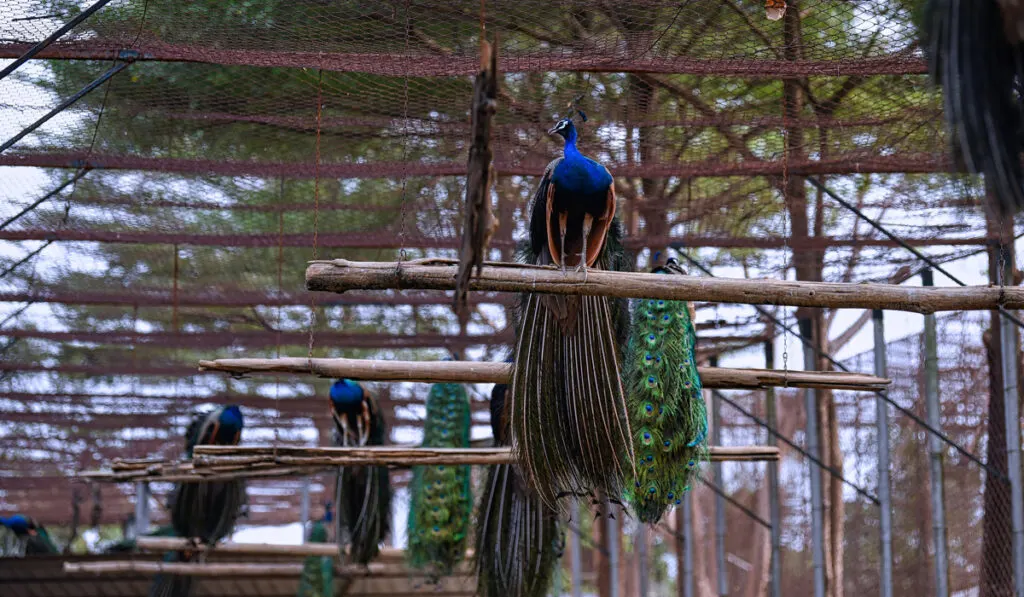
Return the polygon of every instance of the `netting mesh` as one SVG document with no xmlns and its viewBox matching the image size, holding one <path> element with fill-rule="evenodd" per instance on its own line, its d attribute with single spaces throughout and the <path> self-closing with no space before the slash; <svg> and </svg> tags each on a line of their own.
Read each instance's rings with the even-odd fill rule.
<svg viewBox="0 0 1024 597">
<path fill-rule="evenodd" d="M 403 292 L 312 295 L 302 291 L 305 262 L 313 256 L 369 260 L 456 255 L 461 229 L 473 73 L 478 69 L 481 25 L 497 40 L 501 87 L 494 134 L 498 226 L 489 257 L 511 261 L 537 175 L 561 147 L 544 132 L 578 95 L 590 121 L 581 127 L 581 147 L 615 173 L 620 215 L 642 266 L 651 253 L 679 243 L 720 275 L 778 278 L 808 255 L 821 279 L 851 282 L 905 280 L 916 259 L 806 185 L 786 183 L 813 175 L 935 259 L 971 269 L 993 234 L 980 205 L 979 185 L 950 173 L 939 98 L 928 84 L 914 28 L 916 2 L 791 1 L 786 20 L 766 21 L 763 0 L 650 1 L 324 2 L 311 0 L 258 2 L 115 0 L 0 83 L 0 142 L 12 136 L 124 60 L 132 64 L 0 155 L 0 221 L 13 217 L 79 174 L 81 178 L 1 228 L 0 459 L 0 510 L 30 510 L 49 524 L 67 525 L 77 493 L 84 520 L 94 492 L 67 477 L 119 457 L 177 457 L 189 410 L 202 403 L 242 403 L 246 415 L 245 443 L 326 444 L 325 380 L 231 379 L 195 372 L 199 358 L 306 354 L 313 309 L 315 356 L 427 359 L 457 353 L 473 359 L 501 359 L 512 336 L 505 310 L 513 297 L 499 293 L 474 295 L 471 320 L 461 326 L 443 292 Z M 978 466 L 947 448 L 945 466 L 952 588 L 1003 587 L 1010 576 L 1001 536 L 1009 527 L 1008 500 Z M 1006 446 L 989 447 L 989 367 L 981 340 L 986 320 L 968 314 L 940 320 L 940 368 L 944 430 L 984 461 L 998 460 Z M 920 502 L 929 477 L 926 438 L 914 421 L 891 411 L 897 592 L 920 592 L 934 583 L 930 513 Z M 784 594 L 811 594 L 807 462 L 783 448 Z M 835 393 L 835 430 L 845 478 L 873 495 L 877 489 L 873 395 Z M 849 593 L 877 591 L 878 507 L 844 484 L 843 584 Z M 83 8 L 69 0 L 14 0 L 0 7 L 0 59 L 14 59 Z M 729 594 L 764 594 L 768 531 L 738 509 L 728 510 Z M 702 358 L 759 344 L 776 332 L 751 308 L 698 304 Z M 921 415 L 921 339 L 913 335 L 888 347 L 894 400 Z M 415 441 L 423 415 L 424 385 L 374 385 L 399 442 Z M 293 522 L 300 494 L 294 480 L 255 481 L 250 492 L 253 524 Z M 732 497 L 767 518 L 765 466 L 727 463 L 721 485 Z M 133 487 L 101 487 L 102 522 L 122 523 L 132 512 Z M 725 445 L 762 444 L 765 432 L 724 405 Z M 781 434 L 803 442 L 803 396 L 779 391 Z M 714 543 L 711 490 L 696 488 L 694 518 L 698 545 Z M 672 535 L 663 535 L 652 547 L 666 591 L 679 576 L 668 562 Z M 715 558 L 698 549 L 696 567 L 699 586 L 714 587 Z M 475 437 L 486 437 L 486 388 L 475 388 Z M 829 313 L 830 336 L 841 350 L 850 323 Z M 728 394 L 762 417 L 763 395 Z M 320 479 L 312 485 L 313 506 L 329 499 Z M 870 354 L 852 360 L 855 370 L 871 371 Z"/>
</svg>

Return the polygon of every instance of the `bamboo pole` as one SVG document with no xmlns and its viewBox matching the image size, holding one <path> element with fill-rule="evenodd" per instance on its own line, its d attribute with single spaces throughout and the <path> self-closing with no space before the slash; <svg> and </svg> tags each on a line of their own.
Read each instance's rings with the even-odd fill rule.
<svg viewBox="0 0 1024 597">
<path fill-rule="evenodd" d="M 85 471 L 77 477 L 96 482 L 135 482 L 140 480 L 170 482 L 208 482 L 232 479 L 281 477 L 297 477 L 335 469 L 339 466 L 370 465 L 410 466 L 447 464 L 456 465 L 487 465 L 512 463 L 513 458 L 510 448 L 412 448 L 391 446 L 366 448 L 321 447 L 317 448 L 260 446 L 223 446 L 201 445 L 195 447 L 193 462 L 188 466 L 175 462 L 166 469 L 174 472 L 165 475 L 159 466 L 115 472 L 107 470 Z M 780 459 L 778 448 L 763 446 L 717 446 L 709 448 L 710 461 L 771 461 Z"/>
<path fill-rule="evenodd" d="M 72 574 L 113 575 L 117 574 L 170 575 L 179 575 L 199 577 L 266 577 L 301 576 L 303 569 L 303 563 L 218 563 L 214 564 L 186 563 L 130 560 L 100 562 L 64 562 L 64 573 Z M 398 564 L 384 564 L 373 562 L 365 565 L 361 564 L 340 566 L 334 568 L 337 574 L 347 577 L 389 577 L 402 578 L 422 576 L 427 574 Z M 473 574 L 468 564 L 464 564 L 455 569 L 454 574 L 462 576 Z"/>
<path fill-rule="evenodd" d="M 768 279 L 733 279 L 661 275 L 597 270 L 561 272 L 558 268 L 494 262 L 486 262 L 480 276 L 474 276 L 469 284 L 470 290 L 544 293 L 750 304 L 762 304 L 807 307 L 880 309 L 906 311 L 925 314 L 939 311 L 1007 309 L 1024 309 L 1024 287 L 974 286 L 952 288 L 928 288 L 883 284 L 862 284 L 791 281 Z M 344 292 L 349 290 L 418 289 L 454 290 L 457 268 L 455 261 L 430 258 L 400 262 L 356 262 L 343 259 L 311 262 L 306 271 L 306 287 L 312 291 Z"/>
<path fill-rule="evenodd" d="M 185 538 L 171 537 L 139 537 L 136 541 L 136 547 L 140 550 L 160 553 L 185 550 L 198 551 L 209 551 L 221 554 L 236 554 L 278 556 L 293 556 L 302 558 L 310 556 L 325 556 L 332 557 L 338 555 L 338 546 L 333 543 L 308 543 L 293 545 L 258 543 L 227 543 L 211 546 L 201 543 L 197 544 Z M 404 555 L 404 550 L 385 548 L 381 550 L 380 557 L 401 559 Z"/>
<path fill-rule="evenodd" d="M 332 378 L 347 378 L 362 381 L 396 381 L 438 383 L 509 383 L 511 367 L 509 363 L 460 361 L 393 361 L 333 358 L 282 357 L 277 359 L 259 359 L 253 358 L 204 360 L 199 363 L 199 371 L 220 371 L 234 375 L 251 374 L 309 374 Z M 774 386 L 823 388 L 870 391 L 884 388 L 891 381 L 871 375 L 844 372 L 794 371 L 698 367 L 703 387 L 711 389 L 761 389 Z"/>
</svg>

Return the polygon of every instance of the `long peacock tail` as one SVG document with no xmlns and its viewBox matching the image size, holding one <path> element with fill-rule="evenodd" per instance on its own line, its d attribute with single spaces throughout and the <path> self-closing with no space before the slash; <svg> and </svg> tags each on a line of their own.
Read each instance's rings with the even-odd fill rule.
<svg viewBox="0 0 1024 597">
<path fill-rule="evenodd" d="M 621 455 L 633 451 L 625 394 L 621 379 L 622 351 L 628 338 L 629 314 L 626 300 L 604 297 L 525 294 L 520 297 L 513 371 L 510 387 L 510 413 L 514 453 L 529 482 L 544 503 L 557 508 L 557 498 L 567 493 L 589 494 L 598 489 L 609 495 L 621 495 L 624 479 L 633 475 L 628 461 L 624 463 Z M 550 166 L 534 199 L 530 241 L 521 252 L 522 261 L 545 266 L 552 263 L 545 239 L 544 202 Z M 621 226 L 613 220 L 595 268 L 627 272 L 632 267 L 621 245 Z"/>
<path fill-rule="evenodd" d="M 335 501 L 337 508 L 336 536 L 343 560 L 365 565 L 376 558 L 379 553 L 381 544 L 390 531 L 391 499 L 392 494 L 389 474 L 387 466 L 348 466 L 339 468 L 335 488 Z M 333 412 L 335 423 L 334 443 L 338 446 L 383 446 L 387 437 L 387 427 L 378 405 L 370 394 L 362 390 L 358 408 L 350 408 L 344 411 L 335 405 Z"/>
<path fill-rule="evenodd" d="M 558 520 L 558 512 L 544 503 L 527 485 L 515 465 L 506 464 L 489 467 L 476 519 L 476 549 L 475 556 L 478 579 L 477 595 L 481 597 L 542 597 L 546 595 L 561 553 L 564 536 Z M 508 445 L 508 420 L 505 407 L 506 384 L 496 384 L 492 392 L 491 403 L 491 423 L 496 445 Z"/>
<path fill-rule="evenodd" d="M 469 466 L 438 465 L 414 467 L 411 488 L 411 501 L 408 525 L 408 542 L 407 557 L 410 567 L 425 570 L 432 580 L 449 575 L 464 556 L 472 508 L 472 501 Z M 470 438 L 470 404 L 466 390 L 462 385 L 450 383 L 432 385 L 427 401 L 423 447 L 447 448 L 468 447 Z"/>
<path fill-rule="evenodd" d="M 334 593 L 333 578 L 334 565 L 333 558 L 325 556 L 310 556 L 305 559 L 297 593 L 297 597 L 332 597 Z M 328 542 L 327 521 L 317 521 L 311 527 L 309 537 L 309 543 L 324 543 Z"/>
<path fill-rule="evenodd" d="M 182 575 L 156 575 L 150 588 L 149 597 L 190 597 L 194 592 L 195 584 L 194 577 Z M 194 563 L 199 561 L 200 552 L 196 551 L 189 552 L 166 552 L 161 561 L 167 563 Z"/>
<path fill-rule="evenodd" d="M 623 375 L 628 388 L 630 419 L 635 441 L 635 482 L 627 492 L 627 498 L 640 521 L 652 524 L 658 522 L 669 507 L 678 505 L 697 473 L 699 464 L 706 456 L 707 415 L 695 359 L 696 341 L 690 305 L 683 301 L 641 300 L 635 302 L 632 328 Z M 662 268 L 656 268 L 654 273 L 685 274 L 673 258 Z"/>
</svg>

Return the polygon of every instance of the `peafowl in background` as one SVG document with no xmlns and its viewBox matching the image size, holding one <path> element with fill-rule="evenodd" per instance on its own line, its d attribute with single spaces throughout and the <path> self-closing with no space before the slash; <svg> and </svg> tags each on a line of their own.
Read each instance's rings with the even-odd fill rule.
<svg viewBox="0 0 1024 597">
<path fill-rule="evenodd" d="M 212 545 L 231 534 L 246 502 L 246 492 L 244 480 L 235 480 L 189 483 L 177 483 L 169 497 L 171 520 L 176 536 L 192 539 L 206 544 Z M 195 445 L 238 445 L 244 425 L 241 409 L 235 405 L 217 407 L 208 413 L 196 412 L 185 433 L 185 456 L 190 459 Z M 151 588 L 150 597 L 186 597 L 193 592 L 193 579 L 187 576 L 173 575 L 157 575 Z M 199 551 L 167 552 L 164 557 L 164 562 L 199 562 L 202 555 Z"/>
<path fill-rule="evenodd" d="M 413 478 L 410 487 L 411 499 L 407 534 L 408 538 L 407 559 L 410 567 L 425 571 L 432 582 L 450 574 L 464 556 L 469 528 L 472 505 L 469 466 L 436 465 L 413 467 Z M 427 399 L 422 446 L 436 448 L 469 448 L 471 419 L 469 398 L 463 385 L 452 383 L 440 383 L 432 385 Z"/>
<path fill-rule="evenodd" d="M 1024 4 L 1014 0 L 927 0 L 919 17 L 922 43 L 933 79 L 943 89 L 945 116 L 952 138 L 954 154 L 959 165 L 976 174 L 983 174 L 994 195 L 996 207 L 1004 213 L 1014 214 L 1024 208 L 1024 174 L 1021 167 L 1022 137 L 1024 130 L 1022 91 L 1024 87 Z"/>
<path fill-rule="evenodd" d="M 332 557 L 322 556 L 310 556 L 305 559 L 297 593 L 297 597 L 334 597 L 334 562 Z M 309 531 L 308 542 L 313 543 L 328 543 L 328 527 L 332 522 L 333 517 L 329 503 L 322 519 L 313 523 Z"/>
<path fill-rule="evenodd" d="M 601 489 L 608 495 L 620 495 L 625 478 L 633 472 L 625 467 L 622 454 L 633 452 L 620 364 L 628 336 L 629 316 L 627 300 L 593 296 L 542 295 L 525 292 L 520 299 L 513 370 L 510 387 L 510 413 L 514 453 L 528 480 L 545 503 L 554 506 L 558 497 L 568 493 L 582 495 Z M 621 245 L 621 229 L 615 216 L 615 195 L 612 176 L 605 167 L 582 155 L 577 148 L 577 134 L 571 113 L 548 132 L 565 138 L 564 156 L 548 164 L 533 200 L 528 237 L 519 259 L 532 264 L 572 267 L 585 272 L 588 267 L 626 272 L 632 266 Z"/>
<path fill-rule="evenodd" d="M 337 508 L 336 536 L 342 560 L 366 565 L 378 555 L 381 543 L 389 532 L 392 494 L 388 468 L 384 466 L 348 466 L 339 468 L 335 489 L 335 501 Z M 330 390 L 330 409 L 335 426 L 334 440 L 335 446 L 350 447 L 384 445 L 387 435 L 386 423 L 375 400 L 359 383 L 346 379 L 335 381 Z"/>
<path fill-rule="evenodd" d="M 475 554 L 478 583 L 477 595 L 481 597 L 544 597 L 548 591 L 563 548 L 564 534 L 559 524 L 557 511 L 543 502 L 528 486 L 515 465 L 506 464 L 489 467 L 476 519 L 476 550 Z M 505 398 L 508 387 L 504 384 L 496 384 L 493 389 L 490 403 L 491 423 L 495 446 L 510 446 L 509 427 Z"/>
<path fill-rule="evenodd" d="M 23 555 L 37 555 L 58 554 L 59 550 L 46 529 L 32 518 L 21 514 L 16 514 L 9 517 L 0 517 L 0 525 L 12 532 L 19 543 L 24 545 Z"/>
<path fill-rule="evenodd" d="M 634 305 L 631 331 L 624 368 L 624 379 L 627 386 L 631 428 L 634 434 L 636 479 L 625 495 L 640 521 L 652 524 L 657 523 L 668 508 L 678 504 L 698 472 L 699 463 L 706 458 L 707 414 L 696 364 L 696 337 L 691 306 L 684 301 L 638 300 Z M 669 259 L 665 266 L 655 268 L 652 273 L 670 275 L 686 275 L 675 259 Z"/>
</svg>

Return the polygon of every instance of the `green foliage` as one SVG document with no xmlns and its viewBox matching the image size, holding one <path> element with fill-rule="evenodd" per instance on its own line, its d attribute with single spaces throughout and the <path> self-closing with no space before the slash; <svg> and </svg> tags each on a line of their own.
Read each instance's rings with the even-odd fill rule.
<svg viewBox="0 0 1024 597">
<path fill-rule="evenodd" d="M 408 528 L 408 541 L 407 558 L 410 566 L 425 570 L 435 579 L 449 574 L 463 558 L 469 531 L 472 503 L 469 466 L 438 465 L 434 466 L 414 467 Z M 432 385 L 427 401 L 427 417 L 425 421 L 423 447 L 445 448 L 468 447 L 470 438 L 470 404 L 464 385 L 449 383 Z"/>
</svg>

